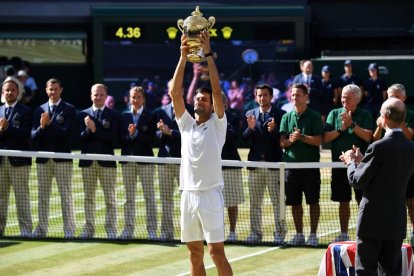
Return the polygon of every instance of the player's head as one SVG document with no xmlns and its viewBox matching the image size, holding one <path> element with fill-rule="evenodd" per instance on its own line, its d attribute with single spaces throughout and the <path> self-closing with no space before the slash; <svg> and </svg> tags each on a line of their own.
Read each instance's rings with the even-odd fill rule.
<svg viewBox="0 0 414 276">
<path fill-rule="evenodd" d="M 197 88 L 194 100 L 194 110 L 196 114 L 200 115 L 204 115 L 207 113 L 211 113 L 213 110 L 213 105 L 212 92 L 211 88 L 203 87 L 198 89 Z"/>
</svg>

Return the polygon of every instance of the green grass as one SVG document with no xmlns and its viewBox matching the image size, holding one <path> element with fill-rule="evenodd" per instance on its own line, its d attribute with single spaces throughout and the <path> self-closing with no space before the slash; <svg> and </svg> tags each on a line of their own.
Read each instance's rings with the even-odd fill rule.
<svg viewBox="0 0 414 276">
<path fill-rule="evenodd" d="M 189 272 L 189 261 L 186 246 L 182 244 L 140 243 L 76 242 L 60 242 L 16 241 L 0 241 L 0 275 L 118 275 L 181 275 Z M 244 246 L 228 245 L 225 250 L 235 275 L 316 275 L 325 249 L 295 248 L 284 248 L 260 246 Z M 218 275 L 206 251 L 205 264 L 207 271 L 207 275 Z"/>
<path fill-rule="evenodd" d="M 98 241 L 83 242 L 79 241 L 66 242 L 62 240 L 52 241 L 23 241 L 15 239 L 0 240 L 0 275 L 48 275 L 66 274 L 75 275 L 123 275 L 127 274 L 140 275 L 178 275 L 188 272 L 189 265 L 186 247 L 179 243 L 129 243 Z M 325 251 L 324 247 L 331 242 L 339 232 L 338 204 L 330 201 L 330 169 L 322 169 L 321 190 L 321 215 L 318 232 L 321 248 L 283 248 L 271 247 L 274 229 L 273 210 L 269 195 L 265 194 L 262 213 L 263 219 L 264 244 L 255 246 L 227 245 L 226 252 L 236 275 L 316 275 L 323 255 Z M 59 191 L 54 183 L 52 190 L 49 229 L 49 237 L 58 238 L 63 236 Z M 77 235 L 81 232 L 84 221 L 82 180 L 80 171 L 75 160 L 73 179 L 73 194 L 75 201 Z M 239 240 L 244 240 L 249 233 L 249 222 L 248 171 L 243 168 L 243 184 L 245 195 L 245 202 L 239 206 L 239 217 L 237 231 Z M 146 237 L 145 207 L 141 185 L 137 185 L 137 218 L 135 235 L 138 240 L 145 241 Z M 96 238 L 106 238 L 104 229 L 105 209 L 102 189 L 97 188 Z M 121 232 L 123 227 L 123 204 L 125 199 L 120 168 L 117 169 L 117 193 L 118 231 Z M 14 197 L 11 193 L 6 232 L 6 236 L 15 236 L 19 234 Z M 32 216 L 35 227 L 37 224 L 37 190 L 36 165 L 33 163 L 30 183 Z M 179 205 L 180 195 L 178 191 L 174 195 L 175 209 L 175 239 L 179 240 Z M 356 202 L 351 202 L 350 237 L 355 238 L 355 223 L 357 211 Z M 286 221 L 288 225 L 288 240 L 295 233 L 290 208 L 286 209 Z M 161 203 L 159 198 L 158 179 L 156 175 L 155 183 L 158 211 L 158 225 L 160 229 Z M 306 236 L 309 232 L 308 207 L 304 204 L 304 232 Z M 208 268 L 208 275 L 216 275 L 216 271 L 207 255 L 204 262 Z M 326 162 L 331 160 L 325 151 L 321 159 Z M 246 160 L 247 150 L 241 150 L 242 160 Z M 226 214 L 226 235 L 228 230 L 228 223 Z"/>
</svg>

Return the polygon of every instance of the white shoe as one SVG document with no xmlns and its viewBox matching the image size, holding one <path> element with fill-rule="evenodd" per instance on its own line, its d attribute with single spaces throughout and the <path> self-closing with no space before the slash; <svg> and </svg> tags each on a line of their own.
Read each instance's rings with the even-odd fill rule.
<svg viewBox="0 0 414 276">
<path fill-rule="evenodd" d="M 303 233 L 298 233 L 294 235 L 294 237 L 286 244 L 293 246 L 301 246 L 305 245 L 305 237 Z"/>
<path fill-rule="evenodd" d="M 107 235 L 107 239 L 112 240 L 113 240 L 117 239 L 116 233 L 110 232 L 112 233 L 108 233 Z"/>
<path fill-rule="evenodd" d="M 155 231 L 154 230 L 150 230 L 148 233 L 148 239 L 151 240 L 157 240 L 158 238 Z"/>
<path fill-rule="evenodd" d="M 318 239 L 315 233 L 311 233 L 308 238 L 306 242 L 306 244 L 307 246 L 316 247 L 318 246 Z"/>
<path fill-rule="evenodd" d="M 236 233 L 234 232 L 230 232 L 226 239 L 227 242 L 236 242 L 237 238 Z"/>
<path fill-rule="evenodd" d="M 119 237 L 119 239 L 125 240 L 129 240 L 133 239 L 133 236 L 130 230 L 125 229 Z"/>
<path fill-rule="evenodd" d="M 94 235 L 91 233 L 87 231 L 83 231 L 79 236 L 80 239 L 92 239 Z"/>
<path fill-rule="evenodd" d="M 249 243 L 257 243 L 262 241 L 262 235 L 258 233 L 253 232 L 247 237 L 246 242 Z"/>
<path fill-rule="evenodd" d="M 175 240 L 174 239 L 174 235 L 172 233 L 166 232 L 162 232 L 160 236 L 160 240 L 163 241 Z"/>
<path fill-rule="evenodd" d="M 346 241 L 350 240 L 348 233 L 344 232 L 343 232 L 337 236 L 334 241 L 335 242 L 339 242 Z"/>
<path fill-rule="evenodd" d="M 32 238 L 33 236 L 32 232 L 23 230 L 20 235 L 21 238 Z"/>
<path fill-rule="evenodd" d="M 46 233 L 42 230 L 40 228 L 36 228 L 34 232 L 30 235 L 34 238 L 44 238 L 46 237 Z"/>
<path fill-rule="evenodd" d="M 284 245 L 285 241 L 285 236 L 277 232 L 275 232 L 274 235 L 274 243 L 278 245 Z"/>
</svg>

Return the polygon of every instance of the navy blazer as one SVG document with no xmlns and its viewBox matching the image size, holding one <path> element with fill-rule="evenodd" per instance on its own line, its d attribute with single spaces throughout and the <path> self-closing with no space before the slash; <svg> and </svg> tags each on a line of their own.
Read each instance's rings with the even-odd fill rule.
<svg viewBox="0 0 414 276">
<path fill-rule="evenodd" d="M 153 146 L 155 131 L 155 125 L 154 116 L 151 111 L 150 111 L 144 107 L 136 125 L 138 133 L 135 137 L 131 138 L 128 129 L 129 124 L 134 124 L 131 110 L 122 113 L 121 134 L 121 154 L 124 155 L 147 156 L 154 156 L 153 150 Z"/>
<path fill-rule="evenodd" d="M 260 120 L 260 110 L 261 109 L 257 108 L 247 111 L 245 121 L 247 120 L 247 117 L 253 115 L 256 119 L 256 125 L 253 130 L 247 127 L 244 131 L 242 136 L 245 141 L 251 141 L 248 157 L 248 161 L 253 161 L 280 162 L 282 159 L 282 150 L 280 146 L 280 135 L 279 130 L 280 124 L 282 117 L 286 112 L 280 109 L 273 105 L 269 114 L 269 116 L 274 118 L 276 125 L 272 132 L 268 132 L 267 127 L 267 122 L 262 123 Z"/>
<path fill-rule="evenodd" d="M 357 220 L 357 235 L 362 238 L 400 241 L 406 237 L 407 224 L 406 209 L 406 195 L 407 185 L 410 177 L 414 171 L 414 143 L 406 139 L 402 132 L 393 132 L 392 134 L 381 139 L 375 142 L 369 146 L 361 163 L 357 167 L 354 162 L 349 165 L 347 170 L 349 182 L 352 186 L 359 189 L 363 189 L 363 196 L 359 208 Z"/>
<path fill-rule="evenodd" d="M 79 116 L 81 129 L 80 135 L 81 137 L 81 153 L 105 154 L 114 155 L 114 148 L 118 140 L 119 136 L 120 117 L 117 111 L 105 107 L 99 119 L 95 118 L 92 107 L 91 107 L 82 111 Z M 90 116 L 95 123 L 96 127 L 95 133 L 93 133 L 85 126 L 84 119 L 86 116 Z M 116 167 L 116 161 L 98 161 L 98 165 L 105 167 Z M 92 164 L 92 160 L 79 160 L 79 167 L 87 167 Z"/>
<path fill-rule="evenodd" d="M 155 125 L 162 119 L 165 125 L 167 125 L 172 131 L 172 135 L 164 135 L 160 130 L 156 129 L 156 136 L 159 146 L 158 157 L 174 157 L 181 158 L 181 135 L 177 124 L 175 118 L 172 105 L 170 102 L 170 104 L 163 106 L 155 112 Z M 185 104 L 185 107 L 190 114 L 194 117 L 194 109 L 190 104 Z"/>
<path fill-rule="evenodd" d="M 9 116 L 8 121 L 9 123 L 7 129 L 0 133 L 0 149 L 17 150 L 21 150 L 26 151 L 30 149 L 28 143 L 30 134 L 32 119 L 32 113 L 30 109 L 21 103 L 17 102 L 12 112 Z M 9 157 L 10 164 L 14 166 L 31 165 L 32 159 L 24 157 Z M 0 117 L 5 117 L 5 105 L 0 106 Z M 2 160 L 1 156 L 0 163 Z"/>
<path fill-rule="evenodd" d="M 54 113 L 51 118 L 51 123 L 43 129 L 40 128 L 40 120 L 42 113 L 46 112 L 50 113 L 48 101 L 36 109 L 33 116 L 33 124 L 31 133 L 31 137 L 34 142 L 35 148 L 36 150 L 53 152 L 63 152 L 67 153 L 71 152 L 70 142 L 71 136 L 71 131 L 75 121 L 76 112 L 74 106 L 61 100 Z M 44 158 L 37 158 L 35 163 L 45 163 L 50 159 Z M 53 159 L 57 162 L 63 162 L 65 161 L 70 162 L 73 160 L 67 159 Z"/>
<path fill-rule="evenodd" d="M 308 86 L 309 100 L 309 106 L 319 112 L 322 112 L 320 111 L 321 105 L 320 105 L 322 94 L 322 81 L 321 77 L 318 76 L 313 74 L 311 75 L 310 86 L 307 82 L 303 74 L 299 74 L 294 77 L 293 84 L 297 84 L 299 83 L 304 84 Z"/>
<path fill-rule="evenodd" d="M 242 117 L 241 113 L 238 109 L 234 109 L 228 108 L 225 112 L 227 120 L 227 125 L 226 138 L 225 143 L 223 147 L 221 156 L 223 160 L 241 160 L 240 156 L 237 149 L 239 140 L 242 122 Z"/>
</svg>

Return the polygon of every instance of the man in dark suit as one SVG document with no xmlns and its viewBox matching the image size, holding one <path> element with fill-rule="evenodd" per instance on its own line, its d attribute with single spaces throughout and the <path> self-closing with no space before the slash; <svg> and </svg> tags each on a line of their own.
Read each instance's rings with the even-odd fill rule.
<svg viewBox="0 0 414 276">
<path fill-rule="evenodd" d="M 279 128 L 282 116 L 285 112 L 277 108 L 270 103 L 273 96 L 273 90 L 268 84 L 262 84 L 255 87 L 255 97 L 260 107 L 247 111 L 246 115 L 247 127 L 242 135 L 244 140 L 251 141 L 251 144 L 248 156 L 248 161 L 280 162 L 282 159 L 282 150 L 279 143 L 280 136 L 279 133 Z M 274 234 L 274 242 L 278 244 L 283 244 L 286 232 L 285 226 L 281 224 L 279 209 L 280 190 L 279 185 L 279 171 L 273 169 L 251 168 L 249 172 L 250 215 L 250 224 L 251 232 L 246 241 L 252 243 L 261 241 L 262 237 L 262 231 L 261 227 L 262 223 L 261 216 L 262 202 L 266 186 L 269 191 L 273 207 L 276 230 Z"/>
<path fill-rule="evenodd" d="M 30 237 L 32 233 L 32 224 L 29 189 L 29 177 L 31 166 L 31 158 L 19 157 L 0 157 L 0 237 L 4 235 L 7 219 L 7 213 L 10 190 L 12 185 L 15 196 L 20 232 L 20 237 Z M 28 140 L 30 133 L 32 117 L 30 109 L 19 102 L 20 96 L 18 82 L 8 77 L 3 83 L 2 88 L 2 102 L 6 103 L 0 107 L 0 148 L 10 150 L 28 150 Z"/>
<path fill-rule="evenodd" d="M 174 205 L 174 201 L 173 196 L 179 185 L 179 164 L 160 164 L 158 166 L 158 170 L 160 195 L 162 207 L 161 240 L 170 240 L 174 239 L 174 225 L 173 221 Z M 161 107 L 155 114 L 157 125 L 156 137 L 158 141 L 159 145 L 158 157 L 172 157 L 181 158 L 181 134 L 177 125 L 173 108 L 172 103 L 166 105 Z M 186 110 L 194 117 L 194 108 L 190 105 L 185 103 Z M 171 80 L 168 84 L 169 90 L 171 86 Z M 177 187 L 175 184 L 176 181 Z"/>
<path fill-rule="evenodd" d="M 294 77 L 293 84 L 303 84 L 308 87 L 309 103 L 308 101 L 308 106 L 322 114 L 321 106 L 322 88 L 322 79 L 318 76 L 313 74 L 313 63 L 309 60 L 305 60 L 301 66 L 302 73 L 299 74 Z"/>
<path fill-rule="evenodd" d="M 135 200 L 136 196 L 137 176 L 141 182 L 146 206 L 147 224 L 148 238 L 152 240 L 156 239 L 157 221 L 157 212 L 155 200 L 154 181 L 155 165 L 152 163 L 144 163 L 128 162 L 122 164 L 122 171 L 124 183 L 126 200 L 124 207 L 124 214 L 125 226 L 120 238 L 123 239 L 132 239 L 134 234 L 136 217 L 136 207 Z M 145 100 L 145 92 L 142 87 L 132 87 L 130 90 L 130 109 L 122 114 L 121 133 L 121 155 L 149 156 L 154 156 L 153 151 L 153 146 L 155 131 L 155 126 L 154 115 L 144 106 Z"/>
<path fill-rule="evenodd" d="M 406 114 L 406 107 L 400 99 L 390 98 L 382 104 L 380 113 L 382 124 L 387 129 L 384 138 L 375 142 L 368 147 L 364 157 L 356 146 L 339 157 L 348 165 L 347 173 L 350 185 L 356 188 L 363 189 L 363 196 L 360 204 L 357 221 L 357 240 L 356 275 L 401 275 L 402 268 L 401 247 L 403 240 L 406 236 L 407 218 L 405 200 L 408 181 L 414 170 L 414 143 L 405 138 L 401 128 Z"/>
<path fill-rule="evenodd" d="M 75 108 L 70 104 L 61 99 L 61 94 L 63 90 L 60 80 L 53 78 L 46 82 L 46 93 L 50 100 L 36 109 L 33 118 L 33 124 L 31 136 L 36 146 L 37 150 L 53 152 L 70 152 L 70 134 L 75 118 Z M 75 221 L 73 209 L 72 190 L 72 180 L 73 162 L 69 159 L 56 159 L 50 160 L 46 158 L 37 158 L 38 196 L 38 211 L 39 223 L 33 234 L 34 237 L 45 237 L 48 231 L 49 208 L 52 183 L 53 178 L 55 178 L 61 197 L 61 204 L 64 227 L 64 238 L 72 238 L 75 231 Z"/>
<path fill-rule="evenodd" d="M 103 189 L 105 199 L 106 211 L 105 227 L 108 239 L 115 239 L 117 232 L 116 196 L 115 192 L 116 180 L 116 161 L 111 161 L 80 160 L 79 165 L 82 169 L 82 176 L 84 184 L 85 199 L 84 202 L 86 223 L 80 237 L 86 239 L 93 238 L 95 230 L 95 195 L 98 179 Z M 102 84 L 94 84 L 91 89 L 91 98 L 93 105 L 89 108 L 82 111 L 80 117 L 83 122 L 81 122 L 81 153 L 104 154 L 114 155 L 114 149 L 119 133 L 120 116 L 117 112 L 105 107 L 105 101 L 108 94 L 106 86 Z"/>
</svg>

